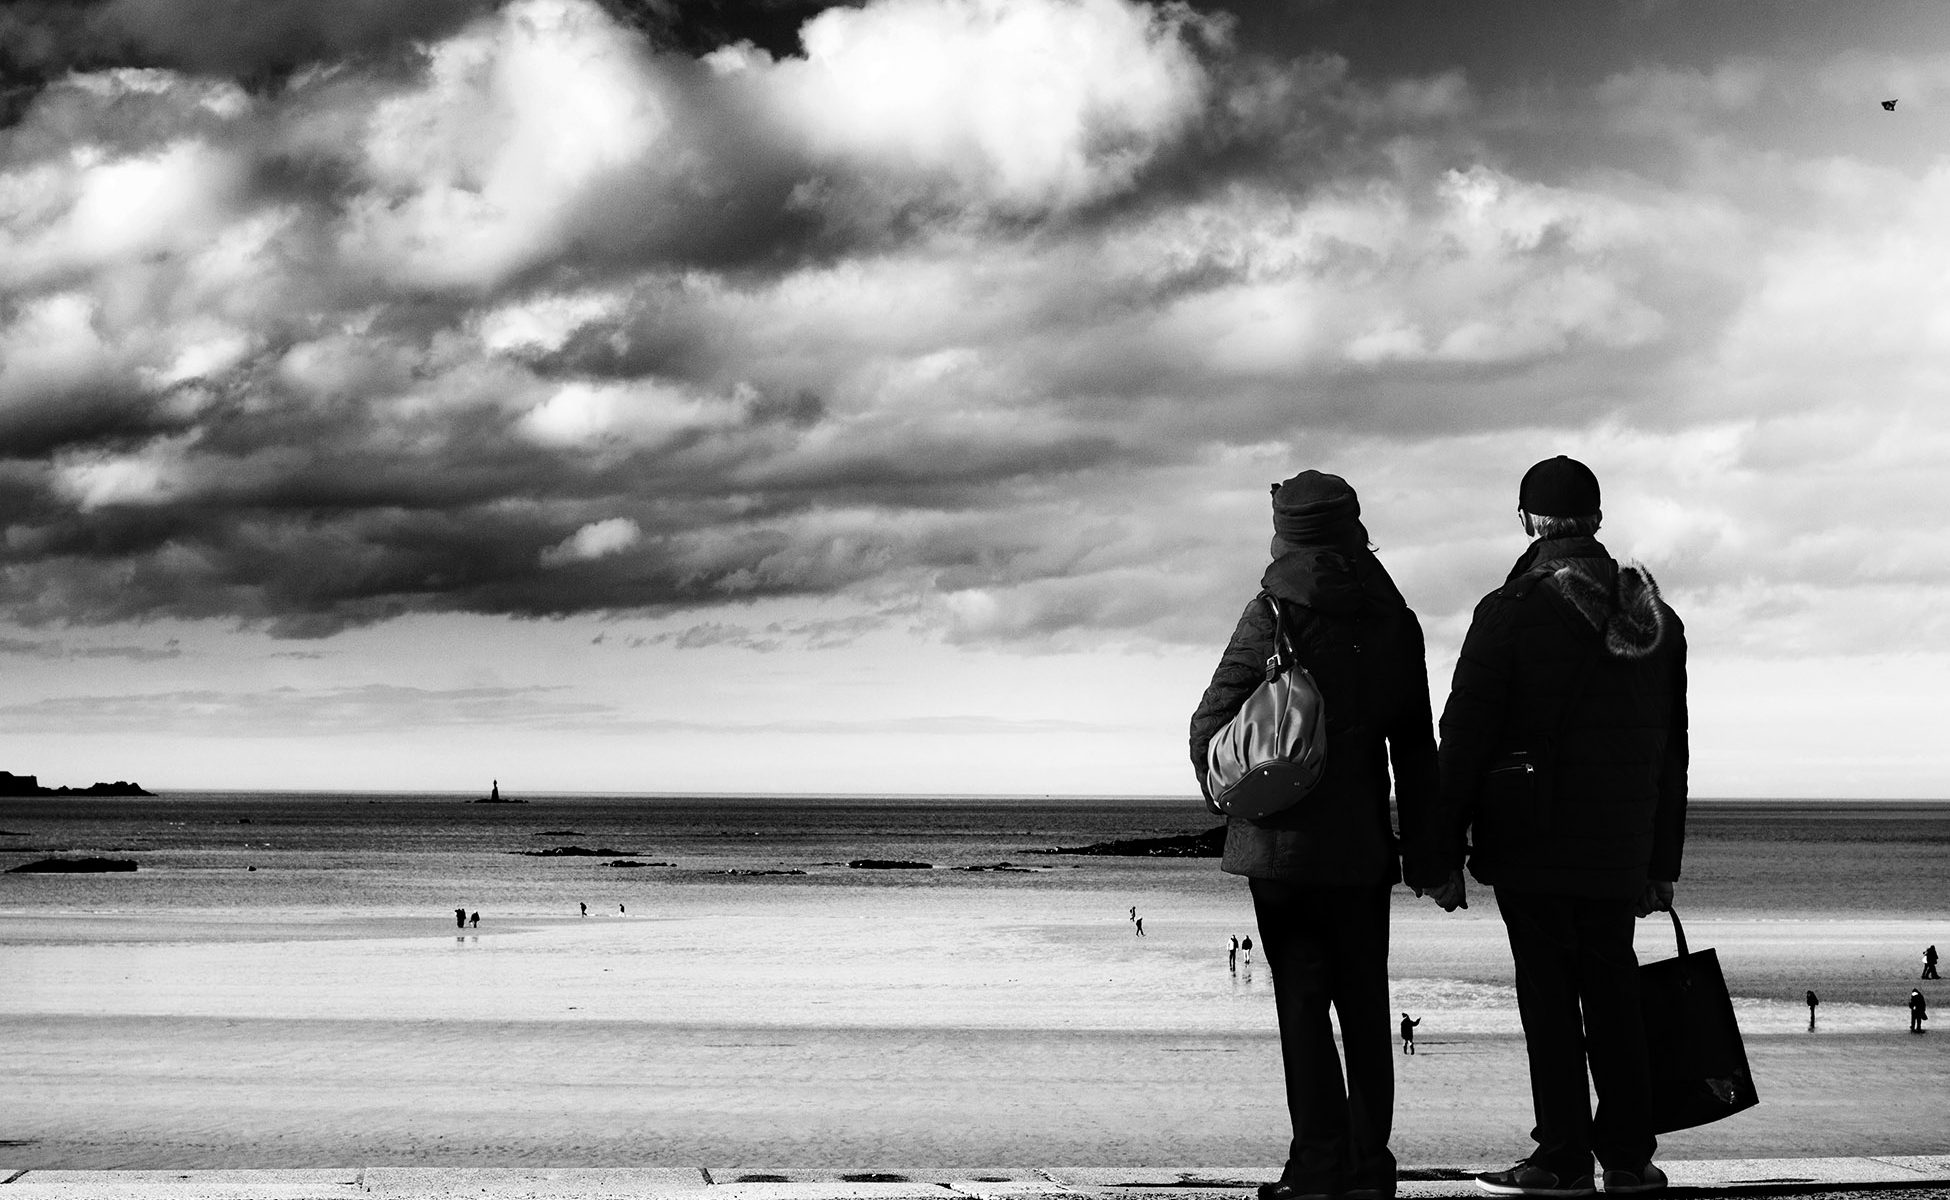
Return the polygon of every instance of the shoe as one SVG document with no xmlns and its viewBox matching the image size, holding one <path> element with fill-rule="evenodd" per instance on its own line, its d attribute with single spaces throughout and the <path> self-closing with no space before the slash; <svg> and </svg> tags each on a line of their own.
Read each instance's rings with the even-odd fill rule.
<svg viewBox="0 0 1950 1200">
<path fill-rule="evenodd" d="M 1336 1192 L 1324 1189 L 1319 1185 L 1310 1185 L 1281 1181 L 1258 1185 L 1257 1191 L 1258 1200 L 1335 1200 Z"/>
<path fill-rule="evenodd" d="M 1526 1158 L 1506 1170 L 1480 1174 L 1474 1178 L 1478 1188 L 1493 1195 L 1564 1198 L 1587 1197 L 1597 1193 L 1589 1170 L 1577 1175 L 1563 1176 Z"/>
<path fill-rule="evenodd" d="M 1635 1169 L 1606 1169 L 1603 1173 L 1604 1190 L 1607 1194 L 1634 1195 L 1654 1193 L 1664 1190 L 1668 1184 L 1668 1179 L 1661 1169 L 1649 1162 Z"/>
</svg>

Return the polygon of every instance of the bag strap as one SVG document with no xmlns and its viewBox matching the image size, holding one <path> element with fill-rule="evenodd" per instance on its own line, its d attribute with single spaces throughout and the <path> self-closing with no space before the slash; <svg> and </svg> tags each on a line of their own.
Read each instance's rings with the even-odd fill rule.
<svg viewBox="0 0 1950 1200">
<path fill-rule="evenodd" d="M 1675 909 L 1669 908 L 1667 911 L 1674 929 L 1678 956 L 1682 959 L 1688 957 L 1690 952 L 1682 924 Z"/>
<path fill-rule="evenodd" d="M 1297 658 L 1285 624 L 1282 610 L 1277 600 L 1268 592 L 1262 591 L 1259 596 L 1271 615 L 1273 626 L 1273 639 L 1272 652 L 1264 662 L 1264 681 L 1269 682 L 1278 679 Z"/>
</svg>

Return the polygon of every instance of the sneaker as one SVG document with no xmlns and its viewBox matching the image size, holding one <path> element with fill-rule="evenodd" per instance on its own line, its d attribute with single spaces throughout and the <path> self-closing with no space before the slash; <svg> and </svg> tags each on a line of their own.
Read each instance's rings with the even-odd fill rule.
<svg viewBox="0 0 1950 1200">
<path fill-rule="evenodd" d="M 1607 1194 L 1632 1195 L 1655 1193 L 1664 1190 L 1669 1182 L 1661 1169 L 1648 1162 L 1635 1169 L 1606 1169 L 1603 1173 L 1604 1190 Z"/>
<path fill-rule="evenodd" d="M 1482 1191 L 1495 1195 L 1564 1198 L 1589 1197 L 1596 1193 L 1590 1170 L 1571 1176 L 1563 1176 L 1529 1159 L 1524 1159 L 1507 1170 L 1480 1174 L 1475 1177 L 1476 1184 Z"/>
</svg>

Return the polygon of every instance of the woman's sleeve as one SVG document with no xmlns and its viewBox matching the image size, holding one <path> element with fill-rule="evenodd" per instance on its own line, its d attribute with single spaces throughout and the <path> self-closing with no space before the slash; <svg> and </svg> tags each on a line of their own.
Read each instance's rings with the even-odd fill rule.
<svg viewBox="0 0 1950 1200">
<path fill-rule="evenodd" d="M 1264 678 L 1264 665 L 1273 643 L 1272 618 L 1256 597 L 1242 613 L 1231 639 L 1190 721 L 1190 756 L 1202 793 L 1210 800 L 1205 784 L 1207 748 L 1214 735 L 1229 722 Z"/>
</svg>

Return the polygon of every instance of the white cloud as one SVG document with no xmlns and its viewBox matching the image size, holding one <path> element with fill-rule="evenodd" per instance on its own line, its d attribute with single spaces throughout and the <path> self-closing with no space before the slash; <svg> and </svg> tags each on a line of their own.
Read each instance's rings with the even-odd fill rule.
<svg viewBox="0 0 1950 1200">
<path fill-rule="evenodd" d="M 159 440 L 141 451 L 132 454 L 88 453 L 65 456 L 55 463 L 56 486 L 73 498 L 83 512 L 111 505 L 153 505 L 167 501 L 177 494 L 183 484 L 185 452 L 189 438 Z"/>
<path fill-rule="evenodd" d="M 709 428 L 730 421 L 734 414 L 728 403 L 707 401 L 651 380 L 625 383 L 604 384 L 576 382 L 563 385 L 533 407 L 519 420 L 519 430 L 540 444 L 558 447 L 595 449 L 607 446 L 644 448 L 664 445 L 688 430 Z"/>
<path fill-rule="evenodd" d="M 801 131 L 815 157 L 925 183 L 931 176 L 952 180 L 966 202 L 1030 211 L 1084 203 L 1124 189 L 1157 150 L 1185 131 L 1203 104 L 1208 81 L 1187 40 L 1208 32 L 1186 9 L 1153 7 L 1122 0 L 881 0 L 861 8 L 829 7 L 800 31 L 807 57 L 776 63 L 749 49 L 723 52 L 714 61 L 722 74 L 756 76 L 782 119 Z"/>
<path fill-rule="evenodd" d="M 642 532 L 635 520 L 619 517 L 586 524 L 561 543 L 543 551 L 540 560 L 543 567 L 556 567 L 575 562 L 591 561 L 627 550 L 642 541 Z"/>
<path fill-rule="evenodd" d="M 533 351 L 551 352 L 560 349 L 574 333 L 590 323 L 616 316 L 622 309 L 625 297 L 613 292 L 553 293 L 502 305 L 480 315 L 475 323 L 483 347 L 490 352 Z"/>
<path fill-rule="evenodd" d="M 371 112 L 363 131 L 362 164 L 375 189 L 353 199 L 343 233 L 342 252 L 388 278 L 419 284 L 486 286 L 561 248 L 576 204 L 655 147 L 671 123 L 641 45 L 587 0 L 520 0 L 432 49 L 425 83 L 381 101 Z"/>
</svg>

